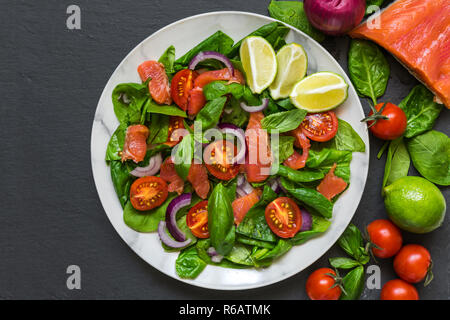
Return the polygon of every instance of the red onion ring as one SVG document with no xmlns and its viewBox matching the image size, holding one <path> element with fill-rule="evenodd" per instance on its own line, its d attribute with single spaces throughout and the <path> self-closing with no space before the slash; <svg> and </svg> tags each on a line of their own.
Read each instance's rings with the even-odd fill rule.
<svg viewBox="0 0 450 320">
<path fill-rule="evenodd" d="M 242 197 L 247 195 L 243 189 L 239 187 L 236 188 L 236 192 L 238 196 L 238 197 Z"/>
<path fill-rule="evenodd" d="M 250 113 L 262 111 L 268 107 L 269 103 L 269 98 L 263 98 L 262 100 L 262 104 L 258 106 L 249 106 L 243 102 L 240 103 L 240 107 L 245 111 Z"/>
<path fill-rule="evenodd" d="M 152 176 L 156 174 L 160 169 L 162 162 L 162 160 L 161 153 L 158 153 L 158 154 L 154 156 L 149 160 L 149 164 L 145 167 L 136 167 L 132 172 L 131 170 L 130 174 L 137 177 Z"/>
<path fill-rule="evenodd" d="M 190 61 L 190 62 L 188 66 L 189 69 L 194 70 L 197 65 L 201 62 L 208 59 L 214 59 L 219 61 L 223 63 L 227 67 L 230 72 L 231 76 L 234 76 L 234 67 L 230 60 L 224 55 L 220 53 L 213 51 L 204 51 L 199 53 Z"/>
<path fill-rule="evenodd" d="M 302 208 L 301 210 L 302 220 L 302 225 L 300 229 L 300 231 L 308 231 L 312 229 L 312 217 L 310 213 L 309 212 Z"/>
<path fill-rule="evenodd" d="M 232 159 L 232 163 L 235 164 L 242 164 L 245 162 L 246 148 L 245 135 L 244 130 L 232 124 L 226 123 L 222 123 L 218 125 L 218 127 L 222 133 L 226 135 L 230 135 L 234 136 L 238 139 L 239 143 L 239 150 L 237 155 Z"/>
<path fill-rule="evenodd" d="M 167 227 L 171 235 L 178 241 L 186 241 L 186 236 L 182 230 L 180 230 L 176 222 L 176 214 L 181 208 L 191 204 L 192 196 L 190 193 L 186 193 L 179 196 L 172 200 L 167 208 L 166 215 L 166 221 Z"/>
<path fill-rule="evenodd" d="M 166 222 L 161 220 L 158 226 L 158 234 L 162 242 L 169 247 L 174 248 L 182 248 L 187 246 L 187 245 L 191 243 L 191 239 L 188 239 L 182 242 L 177 241 L 171 238 L 170 237 L 165 231 L 166 227 Z"/>
</svg>

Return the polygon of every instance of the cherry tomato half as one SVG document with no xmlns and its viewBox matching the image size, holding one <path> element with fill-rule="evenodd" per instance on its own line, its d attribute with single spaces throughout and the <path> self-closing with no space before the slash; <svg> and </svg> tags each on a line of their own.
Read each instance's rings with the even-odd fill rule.
<svg viewBox="0 0 450 320">
<path fill-rule="evenodd" d="M 308 278 L 306 284 L 306 290 L 308 295 L 311 300 L 338 300 L 342 292 L 340 287 L 338 286 L 333 287 L 336 283 L 334 278 L 328 274 L 336 275 L 335 271 L 329 268 L 320 268 L 312 273 Z"/>
<path fill-rule="evenodd" d="M 391 221 L 383 219 L 379 219 L 370 223 L 367 228 L 368 233 L 370 238 L 370 242 L 376 245 L 379 249 L 373 247 L 372 252 L 376 257 L 383 258 L 388 258 L 392 257 L 399 251 L 401 247 L 403 242 L 401 233 L 398 227 L 394 225 Z"/>
<path fill-rule="evenodd" d="M 398 138 L 403 135 L 406 129 L 407 123 L 407 118 L 403 110 L 394 104 L 390 103 L 387 103 L 383 110 L 380 112 L 381 108 L 385 105 L 385 103 L 380 103 L 375 106 L 375 108 L 379 113 L 380 117 L 381 116 L 387 117 L 387 119 L 378 119 L 373 126 L 373 121 L 366 121 L 370 127 L 370 131 L 377 137 L 384 140 L 393 140 Z M 374 115 L 373 111 L 369 112 L 369 117 Z"/>
<path fill-rule="evenodd" d="M 187 109 L 189 97 L 189 93 L 193 86 L 195 76 L 195 72 L 189 69 L 185 69 L 176 73 L 173 78 L 171 82 L 171 96 L 173 100 L 181 109 L 185 111 Z"/>
<path fill-rule="evenodd" d="M 168 195 L 168 189 L 167 184 L 162 178 L 153 176 L 138 178 L 131 186 L 130 191 L 130 200 L 133 207 L 137 210 L 141 211 L 145 211 L 150 210 L 159 206 L 165 201 Z"/>
<path fill-rule="evenodd" d="M 427 274 L 430 270 L 431 262 L 431 257 L 429 251 L 421 245 L 411 244 L 402 247 L 394 259 L 394 269 L 398 276 L 402 279 L 408 282 L 413 283 L 417 283 L 421 281 L 425 278 Z"/>
<path fill-rule="evenodd" d="M 188 226 L 192 233 L 194 235 L 198 238 L 209 238 L 208 221 L 208 201 L 202 201 L 190 209 L 186 217 L 187 226 Z"/>
<path fill-rule="evenodd" d="M 419 300 L 419 296 L 417 291 L 415 287 L 407 282 L 400 279 L 395 279 L 387 282 L 383 287 L 381 291 L 381 300 Z"/>
<path fill-rule="evenodd" d="M 336 134 L 338 129 L 338 119 L 333 111 L 327 111 L 329 112 L 317 113 L 311 113 L 307 115 L 301 124 L 302 130 L 305 135 L 309 138 L 314 141 L 323 142 L 331 140 Z"/>
<path fill-rule="evenodd" d="M 237 154 L 237 148 L 234 144 L 229 141 L 225 140 L 219 140 L 208 145 L 204 152 L 204 160 L 207 168 L 210 173 L 217 178 L 221 180 L 230 180 L 234 178 L 239 172 L 241 166 L 232 163 L 233 158 L 235 158 Z"/>
<path fill-rule="evenodd" d="M 184 129 L 184 125 L 183 118 L 181 117 L 175 116 L 171 116 L 169 122 L 168 134 L 168 138 L 167 142 L 164 143 L 172 147 L 179 143 L 182 139 L 184 137 L 180 136 L 180 132 L 175 131 L 178 129 Z"/>
<path fill-rule="evenodd" d="M 265 209 L 265 218 L 271 230 L 277 235 L 282 238 L 290 238 L 294 236 L 300 229 L 302 224 L 302 217 L 301 212 L 299 208 L 295 202 L 291 199 L 287 197 L 280 197 L 271 202 Z"/>
</svg>

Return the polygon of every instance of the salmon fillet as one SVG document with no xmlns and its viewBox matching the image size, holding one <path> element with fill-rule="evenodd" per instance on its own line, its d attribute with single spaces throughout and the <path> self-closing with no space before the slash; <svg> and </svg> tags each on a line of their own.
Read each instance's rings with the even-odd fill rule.
<svg viewBox="0 0 450 320">
<path fill-rule="evenodd" d="M 364 23 L 353 30 L 348 34 L 354 38 L 362 38 L 372 40 L 390 52 L 402 63 L 408 68 L 411 73 L 428 87 L 446 107 L 450 109 L 450 0 L 397 0 L 381 13 L 379 28 L 374 27 L 373 23 Z"/>
</svg>

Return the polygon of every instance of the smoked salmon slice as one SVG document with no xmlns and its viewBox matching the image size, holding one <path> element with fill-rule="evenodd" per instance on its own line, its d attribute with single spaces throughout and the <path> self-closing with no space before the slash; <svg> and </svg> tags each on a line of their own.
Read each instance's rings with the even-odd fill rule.
<svg viewBox="0 0 450 320">
<path fill-rule="evenodd" d="M 149 135 L 149 129 L 144 125 L 132 125 L 127 128 L 123 149 L 121 157 L 122 162 L 128 160 L 132 160 L 136 163 L 143 161 L 145 157 L 147 150 L 147 139 Z"/>
<path fill-rule="evenodd" d="M 364 23 L 353 30 L 348 34 L 354 38 L 362 38 L 372 40 L 390 52 L 409 69 L 409 71 L 428 87 L 446 107 L 450 109 L 450 0 L 397 0 L 381 13 L 378 26 L 374 23 Z"/>
<path fill-rule="evenodd" d="M 184 182 L 182 178 L 177 174 L 174 163 L 172 159 L 172 157 L 168 156 L 165 160 L 161 166 L 160 173 L 160 177 L 168 183 L 168 191 L 171 192 L 176 192 L 179 194 L 183 193 L 184 186 Z"/>
<path fill-rule="evenodd" d="M 248 212 L 259 200 L 261 193 L 262 192 L 258 189 L 254 189 L 252 192 L 245 196 L 236 199 L 232 202 L 232 206 L 233 210 L 235 224 L 238 225 L 241 223 L 245 216 Z"/>
<path fill-rule="evenodd" d="M 337 166 L 336 162 L 325 176 L 317 188 L 318 193 L 319 192 L 329 200 L 331 201 L 334 197 L 342 192 L 347 188 L 347 184 L 342 178 L 335 176 L 334 172 Z"/>
<path fill-rule="evenodd" d="M 188 180 L 192 185 L 197 195 L 202 199 L 206 199 L 208 194 L 210 190 L 210 184 L 208 178 L 208 173 L 206 168 L 204 164 L 192 163 L 187 177 Z"/>
<path fill-rule="evenodd" d="M 162 64 L 156 61 L 150 60 L 142 63 L 138 68 L 138 72 L 143 83 L 149 79 L 151 79 L 148 84 L 149 91 L 153 99 L 159 104 L 165 104 L 169 105 L 173 102 L 170 93 L 170 89 L 169 80 L 164 67 Z"/>
</svg>

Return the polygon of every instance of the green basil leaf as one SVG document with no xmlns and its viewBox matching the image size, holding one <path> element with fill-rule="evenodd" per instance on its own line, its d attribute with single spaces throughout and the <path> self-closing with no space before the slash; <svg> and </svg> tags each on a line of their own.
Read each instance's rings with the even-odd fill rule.
<svg viewBox="0 0 450 320">
<path fill-rule="evenodd" d="M 203 271 L 207 264 L 200 258 L 195 247 L 192 246 L 183 250 L 179 255 L 176 261 L 175 266 L 176 271 L 177 275 L 181 278 L 188 279 L 194 279 Z"/>
<path fill-rule="evenodd" d="M 403 136 L 397 139 L 390 142 L 388 150 L 385 168 L 382 189 L 386 186 L 392 183 L 396 180 L 400 178 L 408 175 L 410 164 L 410 157 L 405 145 L 403 141 Z"/>
<path fill-rule="evenodd" d="M 267 41 L 271 44 L 275 51 L 277 51 L 286 44 L 285 38 L 287 34 L 290 30 L 290 28 L 283 25 L 279 25 L 272 33 L 265 37 Z"/>
<path fill-rule="evenodd" d="M 180 108 L 174 105 L 160 105 L 155 102 L 151 99 L 148 99 L 145 104 L 143 108 L 143 116 L 145 113 L 156 114 L 161 114 L 171 116 L 176 116 L 185 118 L 187 117 L 186 112 L 182 111 Z"/>
<path fill-rule="evenodd" d="M 438 117 L 443 107 L 443 105 L 433 102 L 434 96 L 424 85 L 419 85 L 414 87 L 407 97 L 398 105 L 405 113 L 408 120 L 405 135 L 406 138 L 412 138 L 433 128 L 435 121 Z"/>
<path fill-rule="evenodd" d="M 169 77 L 175 72 L 174 68 L 175 56 L 175 47 L 171 44 L 166 50 L 160 58 L 159 58 L 158 62 L 162 63 L 164 65 L 165 71 Z"/>
<path fill-rule="evenodd" d="M 312 226 L 311 230 L 306 231 L 302 231 L 298 233 L 292 238 L 290 240 L 293 245 L 299 245 L 304 243 L 309 240 L 322 234 L 328 229 L 332 222 L 328 220 L 319 216 L 313 215 L 312 216 Z"/>
<path fill-rule="evenodd" d="M 147 85 L 146 83 L 142 84 L 134 83 L 123 83 L 116 86 L 112 94 L 112 100 L 115 114 L 120 123 L 140 123 L 141 119 L 141 111 L 143 106 L 148 99 L 149 95 Z"/>
<path fill-rule="evenodd" d="M 120 152 L 122 152 L 126 135 L 126 132 L 128 127 L 126 123 L 121 123 L 115 131 L 111 137 L 107 147 L 106 155 L 105 159 L 106 161 L 121 160 L 121 157 Z"/>
<path fill-rule="evenodd" d="M 188 176 L 192 161 L 194 153 L 194 140 L 191 134 L 185 136 L 179 144 L 175 146 L 174 162 L 174 166 L 177 173 L 185 182 Z"/>
<path fill-rule="evenodd" d="M 170 122 L 169 116 L 164 115 L 160 114 L 151 114 L 149 129 L 150 133 L 146 143 L 151 144 L 158 144 L 166 142 L 168 140 L 169 126 L 169 120 Z"/>
<path fill-rule="evenodd" d="M 217 253 L 224 256 L 228 254 L 232 249 L 235 242 L 235 232 L 233 211 L 229 197 L 225 187 L 219 182 L 214 188 L 208 201 L 208 226 L 212 246 L 216 249 Z"/>
<path fill-rule="evenodd" d="M 335 172 L 334 172 L 336 176 L 340 177 L 348 183 L 350 178 L 350 165 L 352 158 L 352 151 L 344 151 L 333 149 L 323 148 L 322 150 L 318 151 L 310 148 L 308 159 L 306 163 L 306 166 L 311 169 L 316 169 L 323 173 L 324 175 L 329 172 L 332 166 L 336 163 L 337 165 Z"/>
<path fill-rule="evenodd" d="M 268 132 L 277 131 L 280 133 L 287 132 L 296 129 L 301 123 L 304 119 L 307 113 L 305 110 L 297 109 L 294 110 L 286 111 L 272 114 L 268 116 L 261 120 L 262 128 L 267 130 Z"/>
<path fill-rule="evenodd" d="M 356 260 L 362 264 L 367 263 L 370 258 L 364 249 L 364 243 L 362 235 L 358 228 L 351 223 L 346 229 L 343 234 L 338 241 L 339 246 L 348 254 Z"/>
<path fill-rule="evenodd" d="M 276 1 L 272 0 L 269 5 L 268 9 L 271 17 L 291 25 L 296 28 L 304 32 L 310 36 L 314 39 L 319 42 L 323 41 L 325 37 L 323 33 L 322 33 L 316 29 L 310 24 L 303 7 L 303 3 L 299 1 Z"/>
<path fill-rule="evenodd" d="M 330 258 L 329 261 L 332 267 L 333 266 L 334 268 L 343 269 L 351 269 L 355 267 L 360 266 L 360 263 L 357 261 L 353 259 L 344 257 L 339 257 L 335 258 Z"/>
<path fill-rule="evenodd" d="M 270 258 L 274 259 L 279 257 L 283 255 L 289 251 L 292 247 L 292 245 L 290 241 L 289 240 L 279 239 L 275 247 L 263 255 L 259 256 L 256 260 L 262 260 Z"/>
<path fill-rule="evenodd" d="M 151 210 L 147 211 L 138 211 L 132 206 L 130 200 L 126 203 L 123 214 L 124 214 L 124 220 L 125 224 L 134 230 L 140 232 L 144 233 L 153 232 L 157 230 L 159 222 L 165 219 L 166 211 L 169 204 L 177 195 L 171 193 L 164 203 L 160 206 Z"/>
<path fill-rule="evenodd" d="M 280 176 L 290 180 L 291 181 L 297 183 L 307 182 L 311 182 L 321 180 L 324 178 L 324 173 L 318 170 L 304 170 L 306 169 L 299 170 L 295 170 L 280 164 L 277 174 Z"/>
<path fill-rule="evenodd" d="M 202 129 L 205 130 L 215 127 L 219 121 L 224 107 L 227 100 L 227 97 L 220 97 L 215 99 L 208 102 L 201 110 L 197 115 L 196 121 L 200 121 L 202 125 Z"/>
<path fill-rule="evenodd" d="M 326 198 L 320 193 L 314 189 L 298 187 L 293 183 L 282 176 L 281 181 L 282 185 L 290 195 L 291 195 L 313 213 L 317 213 L 321 215 L 326 218 L 332 218 L 333 203 Z"/>
<path fill-rule="evenodd" d="M 348 67 L 350 77 L 359 95 L 370 97 L 375 105 L 376 103 L 376 99 L 384 94 L 390 74 L 390 68 L 385 57 L 377 45 L 369 41 L 352 39 L 350 45 L 348 56 Z"/>
<path fill-rule="evenodd" d="M 254 239 L 248 237 L 240 234 L 237 234 L 236 237 L 236 241 L 243 244 L 260 247 L 262 248 L 273 249 L 275 246 L 275 244 L 270 242 Z"/>
<path fill-rule="evenodd" d="M 134 168 L 127 163 L 128 162 L 123 163 L 120 161 L 111 161 L 110 166 L 111 180 L 112 178 L 113 185 L 122 207 L 123 209 L 129 198 L 129 194 L 131 185 L 134 179 L 129 173 Z"/>
<path fill-rule="evenodd" d="M 365 144 L 357 132 L 353 129 L 351 125 L 342 119 L 338 119 L 338 130 L 335 137 L 331 141 L 322 144 L 328 148 L 344 151 L 361 152 L 365 152 Z"/>
<path fill-rule="evenodd" d="M 245 112 L 240 106 L 239 101 L 235 98 L 233 97 L 232 96 L 228 105 L 225 109 L 225 111 L 222 116 L 222 122 L 225 123 L 230 123 L 235 125 L 239 127 L 244 127 L 244 125 L 248 122 L 249 118 L 249 113 Z"/>
<path fill-rule="evenodd" d="M 272 149 L 272 155 L 276 156 L 277 155 L 278 160 L 277 158 L 278 163 L 282 163 L 294 153 L 294 147 L 293 149 L 295 138 L 291 136 L 279 136 L 279 140 L 278 144 L 274 144 L 274 145 Z"/>
<path fill-rule="evenodd" d="M 407 141 L 407 147 L 414 166 L 421 175 L 433 183 L 444 186 L 450 185 L 450 138 L 444 133 L 432 130 L 417 136 Z"/>
<path fill-rule="evenodd" d="M 232 262 L 236 264 L 248 266 L 254 266 L 253 260 L 251 257 L 251 250 L 246 246 L 242 244 L 238 243 L 236 243 L 228 254 L 224 256 L 224 260 L 225 259 Z"/>
<path fill-rule="evenodd" d="M 343 292 L 339 300 L 355 300 L 359 299 L 364 289 L 365 279 L 364 266 L 359 266 L 349 272 L 343 279 L 343 286 L 346 293 Z"/>
</svg>

